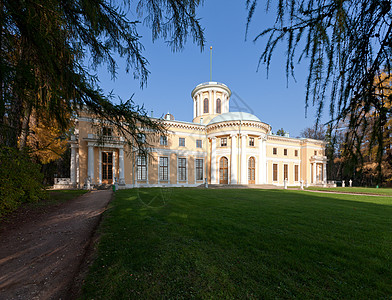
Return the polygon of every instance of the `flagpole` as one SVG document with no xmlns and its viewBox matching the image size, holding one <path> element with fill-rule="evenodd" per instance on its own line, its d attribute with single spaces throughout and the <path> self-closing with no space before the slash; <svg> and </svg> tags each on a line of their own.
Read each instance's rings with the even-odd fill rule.
<svg viewBox="0 0 392 300">
<path fill-rule="evenodd" d="M 212 46 L 210 46 L 210 81 L 212 81 Z"/>
</svg>

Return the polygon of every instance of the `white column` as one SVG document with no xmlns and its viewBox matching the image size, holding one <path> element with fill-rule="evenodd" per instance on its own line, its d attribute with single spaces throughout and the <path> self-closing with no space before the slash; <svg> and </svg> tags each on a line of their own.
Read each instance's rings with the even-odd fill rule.
<svg viewBox="0 0 392 300">
<path fill-rule="evenodd" d="M 76 184 L 76 152 L 75 145 L 73 144 L 71 144 L 71 154 L 70 171 L 70 177 L 72 185 L 75 186 Z"/>
<path fill-rule="evenodd" d="M 212 139 L 211 156 L 211 184 L 215 184 L 217 183 L 216 172 L 216 137 L 213 137 Z"/>
<path fill-rule="evenodd" d="M 267 184 L 268 176 L 267 159 L 267 153 L 266 149 L 267 144 L 267 140 L 266 137 L 263 141 L 263 166 L 264 182 L 262 183 Z"/>
<path fill-rule="evenodd" d="M 196 108 L 197 107 L 196 102 L 196 97 L 194 97 L 193 100 L 194 104 L 193 102 L 194 106 L 193 113 L 193 117 L 194 119 L 197 115 Z"/>
<path fill-rule="evenodd" d="M 216 108 L 217 110 L 216 105 L 216 90 L 214 90 L 213 93 L 213 106 L 212 104 L 213 109 L 212 113 L 215 114 L 216 112 Z"/>
<path fill-rule="evenodd" d="M 204 99 L 202 99 L 202 95 L 200 93 L 196 96 L 198 96 L 198 106 L 199 114 L 197 115 L 201 116 L 203 114 L 204 104 Z"/>
<path fill-rule="evenodd" d="M 209 92 L 209 98 L 208 96 L 209 100 L 209 112 L 207 113 L 211 114 L 213 113 L 212 110 L 213 112 L 212 107 L 213 107 L 212 104 L 212 94 L 210 89 Z"/>
<path fill-rule="evenodd" d="M 259 142 L 259 149 L 258 166 L 257 168 L 258 184 L 264 184 L 264 175 L 265 177 L 264 167 L 265 163 L 263 155 L 263 139 L 261 135 L 258 140 Z"/>
<path fill-rule="evenodd" d="M 119 150 L 119 184 L 125 184 L 124 169 L 124 150 L 125 149 L 121 148 Z M 158 163 L 159 165 L 159 160 Z"/>
<path fill-rule="evenodd" d="M 200 100 L 200 94 L 198 94 L 194 97 L 196 97 L 197 105 L 197 116 L 200 116 L 201 115 L 200 110 L 200 105 L 201 107 Z"/>
<path fill-rule="evenodd" d="M 92 183 L 94 179 L 94 147 L 92 145 L 88 145 L 88 176 L 90 177 L 91 181 Z"/>
<path fill-rule="evenodd" d="M 102 151 L 100 147 L 99 152 L 98 162 L 99 166 L 99 184 L 102 184 Z"/>
<path fill-rule="evenodd" d="M 327 182 L 327 170 L 326 166 L 327 167 L 326 163 L 323 163 L 323 180 L 326 184 Z"/>
<path fill-rule="evenodd" d="M 233 135 L 235 134 L 231 135 L 231 172 L 230 170 L 231 179 L 230 183 L 233 184 L 237 184 L 237 171 L 238 173 L 237 166 L 237 135 Z"/>
<path fill-rule="evenodd" d="M 80 171 L 79 164 L 79 147 L 76 152 L 76 177 L 77 187 L 80 188 L 80 173 L 79 169 Z"/>
<path fill-rule="evenodd" d="M 316 182 L 316 162 L 314 162 L 313 165 L 313 184 L 317 183 Z"/>
<path fill-rule="evenodd" d="M 116 169 L 116 152 L 114 151 L 112 152 L 113 158 L 113 168 L 112 170 L 113 174 L 112 172 L 113 183 L 117 182 L 116 177 L 115 179 L 116 171 L 115 173 Z"/>
<path fill-rule="evenodd" d="M 243 134 L 241 136 L 241 184 L 246 184 L 248 183 L 247 176 L 247 169 L 246 150 L 246 139 L 247 135 Z"/>
</svg>

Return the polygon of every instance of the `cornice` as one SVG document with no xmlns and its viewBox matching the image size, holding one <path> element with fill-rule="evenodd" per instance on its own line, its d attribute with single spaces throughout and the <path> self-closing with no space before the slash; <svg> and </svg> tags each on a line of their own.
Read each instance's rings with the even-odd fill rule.
<svg viewBox="0 0 392 300">
<path fill-rule="evenodd" d="M 188 129 L 192 130 L 205 131 L 205 125 L 200 124 L 196 124 L 184 122 L 174 121 L 168 121 L 164 120 L 163 122 L 166 126 L 171 127 L 183 129 Z"/>
<path fill-rule="evenodd" d="M 225 91 L 228 95 L 230 98 L 231 94 L 231 91 L 225 84 L 217 82 L 208 82 L 197 85 L 193 90 L 192 89 L 191 96 L 192 100 L 194 96 L 194 95 L 200 91 L 204 89 L 208 90 L 213 89 L 221 89 Z"/>
<path fill-rule="evenodd" d="M 242 121 L 236 120 L 234 121 L 227 121 L 218 123 L 210 124 L 212 125 L 207 125 L 207 133 L 209 133 L 214 130 L 227 127 L 236 126 L 244 126 L 256 128 L 265 130 L 267 132 L 269 131 L 271 127 L 267 124 L 262 122 L 250 121 Z"/>
<path fill-rule="evenodd" d="M 297 144 L 303 142 L 299 139 L 293 138 L 281 136 L 271 135 L 267 135 L 267 140 L 274 141 L 279 141 L 284 142 L 293 143 Z"/>
</svg>

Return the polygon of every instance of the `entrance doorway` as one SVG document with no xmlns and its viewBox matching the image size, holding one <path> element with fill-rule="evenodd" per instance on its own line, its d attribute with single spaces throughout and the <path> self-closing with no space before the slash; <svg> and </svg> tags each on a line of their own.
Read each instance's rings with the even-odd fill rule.
<svg viewBox="0 0 392 300">
<path fill-rule="evenodd" d="M 226 157 L 222 157 L 220 160 L 219 167 L 219 179 L 220 177 L 219 183 L 222 184 L 228 184 L 228 160 Z"/>
<path fill-rule="evenodd" d="M 102 183 L 107 184 L 112 184 L 113 182 L 113 153 L 111 152 L 102 152 Z"/>
<path fill-rule="evenodd" d="M 250 157 L 248 161 L 248 184 L 255 184 L 255 159 L 254 157 Z"/>
</svg>

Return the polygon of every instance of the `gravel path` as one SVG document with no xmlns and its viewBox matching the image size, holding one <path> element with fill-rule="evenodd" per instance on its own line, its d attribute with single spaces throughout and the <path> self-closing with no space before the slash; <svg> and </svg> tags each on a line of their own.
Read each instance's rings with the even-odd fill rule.
<svg viewBox="0 0 392 300">
<path fill-rule="evenodd" d="M 0 229 L 0 299 L 71 299 L 76 295 L 74 278 L 77 277 L 95 231 L 100 221 L 101 217 L 112 197 L 112 193 L 109 189 L 102 191 L 92 191 L 65 203 L 41 209 L 20 213 L 10 222 L 2 225 Z"/>
</svg>

